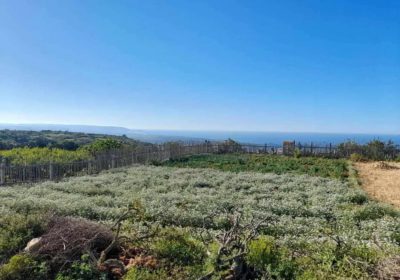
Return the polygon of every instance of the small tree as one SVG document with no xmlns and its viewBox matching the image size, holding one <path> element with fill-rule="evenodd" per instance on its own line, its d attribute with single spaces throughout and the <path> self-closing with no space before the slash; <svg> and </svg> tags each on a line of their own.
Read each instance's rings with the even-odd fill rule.
<svg viewBox="0 0 400 280">
<path fill-rule="evenodd" d="M 92 143 L 84 147 L 84 149 L 88 150 L 90 153 L 94 155 L 95 154 L 112 150 L 118 149 L 122 147 L 122 143 L 121 142 L 114 139 L 108 138 L 104 139 L 99 139 Z"/>
<path fill-rule="evenodd" d="M 395 159 L 396 157 L 397 149 L 395 143 L 393 141 L 389 140 L 386 144 L 384 149 L 384 153 L 386 157 L 387 158 L 391 159 Z"/>
<path fill-rule="evenodd" d="M 241 145 L 237 142 L 229 138 L 229 139 L 222 142 L 223 143 L 219 145 L 218 153 L 224 153 L 241 152 L 242 150 L 242 149 Z"/>
<path fill-rule="evenodd" d="M 354 141 L 349 140 L 345 142 L 340 144 L 339 144 L 338 148 L 340 156 L 341 155 L 347 157 L 351 155 L 352 154 L 362 154 L 363 152 L 363 150 L 361 146 Z"/>
<path fill-rule="evenodd" d="M 381 141 L 377 140 L 373 140 L 368 143 L 367 144 L 365 148 L 366 150 L 367 157 L 373 160 L 384 160 L 385 158 L 385 143 Z"/>
</svg>

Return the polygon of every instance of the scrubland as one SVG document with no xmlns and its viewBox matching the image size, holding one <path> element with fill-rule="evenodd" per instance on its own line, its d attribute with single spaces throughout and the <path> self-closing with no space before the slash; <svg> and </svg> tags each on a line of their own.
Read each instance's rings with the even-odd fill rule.
<svg viewBox="0 0 400 280">
<path fill-rule="evenodd" d="M 393 279 L 399 273 L 400 215 L 398 211 L 387 205 L 371 201 L 361 189 L 355 188 L 346 181 L 347 167 L 341 168 L 342 161 L 333 161 L 322 168 L 320 163 L 301 169 L 298 164 L 291 162 L 287 163 L 292 169 L 290 174 L 275 174 L 241 170 L 269 171 L 261 157 L 255 157 L 258 165 L 242 164 L 243 156 L 237 158 L 224 156 L 228 164 L 215 167 L 224 170 L 228 165 L 234 172 L 211 169 L 143 166 L 112 170 L 93 176 L 86 176 L 59 182 L 46 182 L 30 186 L 25 185 L 0 188 L 0 263 L 4 264 L 0 272 L 0 279 L 14 279 L 11 275 L 23 275 L 29 266 L 29 277 L 55 277 L 59 280 L 72 279 L 226 279 L 235 279 L 236 264 L 240 263 L 242 276 L 249 279 Z M 117 274 L 99 270 L 84 251 L 80 259 L 71 260 L 61 271 L 55 271 L 46 257 L 17 254 L 31 238 L 40 236 L 48 230 L 47 217 L 62 216 L 80 217 L 105 225 L 108 229 L 126 210 L 128 205 L 135 205 L 135 215 L 122 223 L 121 233 L 130 238 L 122 244 L 125 252 L 121 257 L 128 263 L 126 272 Z M 197 166 L 203 167 L 196 158 L 166 165 L 180 165 L 195 162 Z M 138 231 L 153 231 L 144 239 L 138 237 Z M 235 236 L 226 245 L 222 239 L 227 236 Z M 207 167 L 214 167 L 216 161 L 208 160 Z M 286 173 L 278 167 L 279 173 Z M 309 176 L 310 173 L 323 176 Z M 265 162 L 272 161 L 266 156 Z M 132 252 L 128 258 L 127 251 Z"/>
</svg>

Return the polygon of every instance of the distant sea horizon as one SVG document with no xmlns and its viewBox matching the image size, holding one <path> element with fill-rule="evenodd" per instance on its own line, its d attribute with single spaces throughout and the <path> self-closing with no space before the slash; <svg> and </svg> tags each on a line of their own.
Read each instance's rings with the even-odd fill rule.
<svg viewBox="0 0 400 280">
<path fill-rule="evenodd" d="M 188 139 L 192 138 L 193 139 L 222 140 L 231 139 L 241 143 L 264 144 L 268 144 L 281 145 L 283 141 L 294 141 L 302 143 L 328 144 L 330 143 L 334 145 L 342 143 L 346 141 L 354 141 L 360 144 L 365 144 L 372 140 L 378 140 L 386 142 L 391 141 L 400 146 L 400 134 L 377 134 L 347 133 L 324 133 L 302 132 L 238 132 L 216 131 L 184 131 L 162 130 L 146 130 L 147 133 L 157 135 L 178 138 L 180 137 Z"/>
<path fill-rule="evenodd" d="M 194 141 L 202 141 L 206 140 L 217 141 L 225 140 L 229 138 L 242 143 L 259 144 L 282 145 L 282 141 L 294 141 L 306 144 L 314 143 L 323 145 L 331 143 L 334 145 L 350 140 L 358 143 L 363 144 L 375 139 L 386 142 L 390 140 L 400 146 L 400 134 L 366 133 L 326 133 L 304 132 L 260 132 L 238 131 L 212 131 L 202 130 L 204 131 L 153 129 L 131 129 L 124 127 L 91 125 L 59 124 L 5 124 L 0 123 L 0 129 L 23 130 L 32 130 L 36 131 L 45 130 L 52 130 L 76 132 L 95 133 L 113 135 L 125 135 L 133 139 L 153 143 L 161 143 L 171 141 L 183 141 L 187 142 Z"/>
</svg>

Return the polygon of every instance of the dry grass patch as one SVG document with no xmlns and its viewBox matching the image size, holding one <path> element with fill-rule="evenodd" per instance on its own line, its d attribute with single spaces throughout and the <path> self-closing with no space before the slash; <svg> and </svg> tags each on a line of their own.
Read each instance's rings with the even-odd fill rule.
<svg viewBox="0 0 400 280">
<path fill-rule="evenodd" d="M 396 207 L 400 207 L 400 163 L 373 162 L 375 163 L 355 163 L 355 166 L 359 174 L 361 181 L 363 189 L 370 195 L 378 200 L 390 203 L 396 206 Z"/>
</svg>

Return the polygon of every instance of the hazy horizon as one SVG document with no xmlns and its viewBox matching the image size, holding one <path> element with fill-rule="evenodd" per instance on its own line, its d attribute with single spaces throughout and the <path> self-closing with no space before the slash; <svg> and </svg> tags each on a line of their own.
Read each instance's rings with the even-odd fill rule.
<svg viewBox="0 0 400 280">
<path fill-rule="evenodd" d="M 154 143 L 160 143 L 172 141 L 202 141 L 206 140 L 217 141 L 232 139 L 241 143 L 281 145 L 283 141 L 295 141 L 303 143 L 334 144 L 342 143 L 350 140 L 363 144 L 367 143 L 372 140 L 380 140 L 385 142 L 392 141 L 400 146 L 400 134 L 381 134 L 377 133 L 373 134 L 347 133 L 326 133 L 304 132 L 248 131 L 225 131 L 197 130 L 158 130 L 132 129 L 123 127 L 107 126 L 48 124 L 0 124 L 0 129 L 23 130 L 33 130 L 37 131 L 44 130 L 53 130 L 75 132 L 92 133 L 114 135 L 124 135 L 137 140 Z"/>
<path fill-rule="evenodd" d="M 351 132 L 337 131 L 333 132 L 321 131 L 285 131 L 263 130 L 235 130 L 213 129 L 179 129 L 157 128 L 141 128 L 116 125 L 89 124 L 81 123 L 31 123 L 6 123 L 0 122 L 0 130 L 2 126 L 63 126 L 75 126 L 90 127 L 119 128 L 137 131 L 148 131 L 183 132 L 211 132 L 234 133 L 293 133 L 300 134 L 304 133 L 325 134 L 348 134 L 371 135 L 400 135 L 400 133 L 392 133 L 370 132 Z"/>
</svg>

